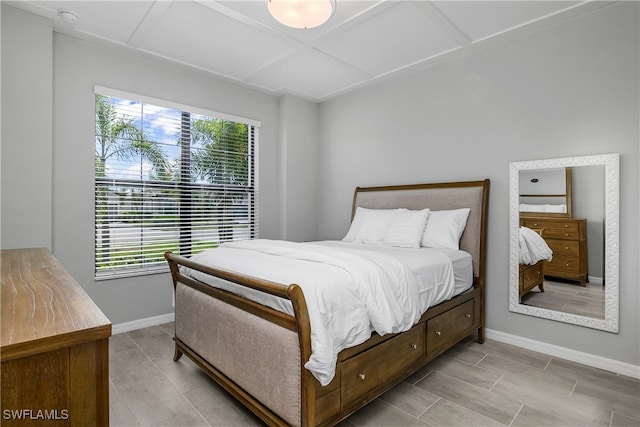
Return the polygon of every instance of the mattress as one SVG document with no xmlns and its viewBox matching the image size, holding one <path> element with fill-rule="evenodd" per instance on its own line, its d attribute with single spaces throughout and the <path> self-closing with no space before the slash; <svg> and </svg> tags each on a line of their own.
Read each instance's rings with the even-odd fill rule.
<svg viewBox="0 0 640 427">
<path fill-rule="evenodd" d="M 427 309 L 470 288 L 473 280 L 471 255 L 461 250 L 422 248 L 413 249 L 376 245 L 353 244 L 342 241 L 328 241 L 305 243 L 259 240 L 240 242 L 229 242 L 216 249 L 204 251 L 193 256 L 192 260 L 202 264 L 226 270 L 241 272 L 246 275 L 284 284 L 296 283 L 302 288 L 310 317 L 312 354 L 305 365 L 323 385 L 329 384 L 335 373 L 335 362 L 340 351 L 366 341 L 374 330 L 381 335 L 409 330 Z M 233 292 L 280 311 L 294 315 L 290 301 L 231 283 L 185 267 L 180 267 L 183 274 L 210 285 Z"/>
</svg>

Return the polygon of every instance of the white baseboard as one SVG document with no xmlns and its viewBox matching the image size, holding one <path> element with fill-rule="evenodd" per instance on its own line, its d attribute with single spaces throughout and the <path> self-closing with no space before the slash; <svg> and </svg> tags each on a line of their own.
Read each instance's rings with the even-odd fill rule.
<svg viewBox="0 0 640 427">
<path fill-rule="evenodd" d="M 538 341 L 490 329 L 485 329 L 486 338 L 520 347 L 563 359 L 569 360 L 586 365 L 616 373 L 630 377 L 640 379 L 640 366 L 630 364 L 612 359 L 607 358 Z"/>
<path fill-rule="evenodd" d="M 589 276 L 588 279 L 588 283 L 593 284 L 603 285 L 603 278 L 601 277 L 593 276 Z"/>
<path fill-rule="evenodd" d="M 174 313 L 169 313 L 163 315 L 155 316 L 123 323 L 112 325 L 112 334 L 114 335 L 148 327 L 152 326 L 156 326 L 162 324 L 174 321 L 175 318 Z"/>
</svg>

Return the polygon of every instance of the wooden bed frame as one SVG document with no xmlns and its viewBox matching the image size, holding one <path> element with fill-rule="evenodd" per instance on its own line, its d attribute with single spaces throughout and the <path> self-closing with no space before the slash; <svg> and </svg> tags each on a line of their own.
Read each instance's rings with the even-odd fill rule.
<svg viewBox="0 0 640 427">
<path fill-rule="evenodd" d="M 169 252 L 165 254 L 171 270 L 175 293 L 175 361 L 185 354 L 226 390 L 269 425 L 320 426 L 335 425 L 471 334 L 477 332 L 477 342 L 484 342 L 485 257 L 489 180 L 477 181 L 360 188 L 355 188 L 352 216 L 358 206 L 373 208 L 443 209 L 470 208 L 469 217 L 459 247 L 473 255 L 473 285 L 471 289 L 429 309 L 412 329 L 403 333 L 381 336 L 374 333 L 368 341 L 340 352 L 333 381 L 324 388 L 304 366 L 311 353 L 309 317 L 301 288 L 295 284 L 285 285 L 201 265 Z M 192 268 L 215 277 L 290 300 L 294 309 L 293 317 L 236 295 L 189 278 L 180 272 L 179 266 Z"/>
<path fill-rule="evenodd" d="M 538 285 L 540 292 L 544 292 L 544 272 L 543 268 L 544 260 L 536 262 L 538 263 L 531 265 L 520 264 L 519 269 L 519 296 L 521 297 L 525 295 Z"/>
<path fill-rule="evenodd" d="M 522 297 L 538 285 L 540 292 L 544 292 L 544 260 L 541 260 L 532 265 L 522 264 L 519 265 L 519 296 Z M 539 228 L 530 228 L 542 236 L 543 229 Z"/>
</svg>

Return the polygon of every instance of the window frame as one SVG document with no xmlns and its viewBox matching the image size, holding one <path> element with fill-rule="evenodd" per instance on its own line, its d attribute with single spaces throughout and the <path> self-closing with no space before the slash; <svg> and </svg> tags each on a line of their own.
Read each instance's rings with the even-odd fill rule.
<svg viewBox="0 0 640 427">
<path fill-rule="evenodd" d="M 181 201 L 185 194 L 197 194 L 198 189 L 213 191 L 218 190 L 229 191 L 233 194 L 245 194 L 248 199 L 247 205 L 248 233 L 249 238 L 258 238 L 258 154 L 260 121 L 204 109 L 174 102 L 100 86 L 94 86 L 94 104 L 99 95 L 175 110 L 181 114 L 184 120 L 184 114 L 201 116 L 217 120 L 228 121 L 247 125 L 248 146 L 246 155 L 248 156 L 247 185 L 235 185 L 236 193 L 232 192 L 234 185 L 229 183 L 211 183 L 193 182 L 190 167 L 185 174 L 182 162 L 178 178 L 170 180 L 162 180 L 100 177 L 94 168 L 94 279 L 98 281 L 138 276 L 164 273 L 168 272 L 168 265 L 151 261 L 147 266 L 143 263 L 130 268 L 116 267 L 101 269 L 99 255 L 99 226 L 101 215 L 109 217 L 107 202 L 107 213 L 99 214 L 98 194 L 100 189 L 116 184 L 120 187 L 143 188 L 151 187 L 166 191 L 177 191 Z M 190 256 L 194 243 L 191 236 L 190 225 L 183 228 L 182 224 L 191 224 L 191 209 L 196 205 L 190 204 L 186 210 L 186 220 L 179 211 L 177 220 L 173 223 L 178 229 L 177 241 L 180 255 Z M 142 254 L 151 247 L 142 240 L 138 248 Z M 141 224 L 139 229 L 143 232 L 152 227 Z M 98 137 L 97 124 L 94 122 L 94 136 Z M 187 239 L 189 243 L 183 246 L 183 239 Z M 189 127 L 189 136 L 192 129 L 193 121 Z M 142 213 L 139 219 L 143 223 L 144 216 Z M 159 146 L 160 141 L 152 141 Z M 188 203 L 195 203 L 189 199 Z M 143 112 L 141 118 L 145 117 Z"/>
</svg>

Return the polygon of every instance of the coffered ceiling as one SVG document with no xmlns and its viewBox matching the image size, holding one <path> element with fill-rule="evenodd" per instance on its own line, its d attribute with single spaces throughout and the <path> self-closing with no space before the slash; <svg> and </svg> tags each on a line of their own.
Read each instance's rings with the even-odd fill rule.
<svg viewBox="0 0 640 427">
<path fill-rule="evenodd" d="M 415 70 L 484 45 L 574 17 L 604 6 L 605 2 L 557 1 L 388 1 L 337 0 L 336 12 L 326 24 L 312 29 L 291 29 L 277 22 L 267 13 L 266 0 L 215 0 L 67 1 L 48 0 L 44 1 L 11 1 L 6 4 L 52 19 L 55 31 L 76 37 L 108 43 L 192 67 L 220 78 L 275 95 L 288 93 L 319 102 L 399 73 Z M 71 10 L 79 16 L 74 24 L 65 23 L 58 15 L 59 10 Z"/>
</svg>

